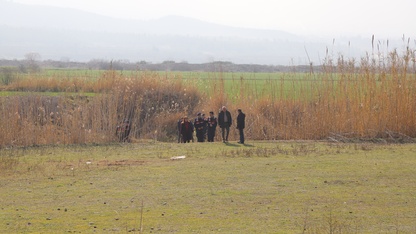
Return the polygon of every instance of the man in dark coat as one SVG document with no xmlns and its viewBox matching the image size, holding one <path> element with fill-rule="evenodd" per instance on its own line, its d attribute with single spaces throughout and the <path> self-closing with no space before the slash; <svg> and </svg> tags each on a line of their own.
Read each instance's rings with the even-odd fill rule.
<svg viewBox="0 0 416 234">
<path fill-rule="evenodd" d="M 217 119 L 214 115 L 214 112 L 212 111 L 209 112 L 210 116 L 207 118 L 207 122 L 208 126 L 207 125 L 208 131 L 207 129 L 208 142 L 214 142 L 215 133 L 217 124 Z"/>
<path fill-rule="evenodd" d="M 189 118 L 185 116 L 183 119 L 183 121 L 181 123 L 181 128 L 182 142 L 184 143 L 188 143 L 192 140 L 193 134 L 193 124 L 187 119 Z"/>
<path fill-rule="evenodd" d="M 218 118 L 218 123 L 222 131 L 222 136 L 223 142 L 228 142 L 229 131 L 230 127 L 232 124 L 232 118 L 230 113 L 224 105 L 219 113 Z"/>
<path fill-rule="evenodd" d="M 237 143 L 244 144 L 244 136 L 245 120 L 245 115 L 240 108 L 239 110 L 238 108 L 237 124 L 237 128 L 239 131 L 240 139 L 241 140 Z"/>
<path fill-rule="evenodd" d="M 178 143 L 181 143 L 182 142 L 182 138 L 181 135 L 182 137 L 181 128 L 181 124 L 183 120 L 183 118 L 180 118 L 177 123 L 178 137 L 177 136 Z"/>
<path fill-rule="evenodd" d="M 206 138 L 207 139 L 208 123 L 208 118 L 206 118 L 204 113 L 202 113 L 202 117 L 204 121 L 204 125 L 205 127 L 203 135 L 204 138 L 204 142 Z"/>
<path fill-rule="evenodd" d="M 196 133 L 198 143 L 199 142 L 204 142 L 206 129 L 206 122 L 202 116 L 200 112 L 199 114 L 198 112 L 197 117 L 194 121 L 194 125 Z"/>
</svg>

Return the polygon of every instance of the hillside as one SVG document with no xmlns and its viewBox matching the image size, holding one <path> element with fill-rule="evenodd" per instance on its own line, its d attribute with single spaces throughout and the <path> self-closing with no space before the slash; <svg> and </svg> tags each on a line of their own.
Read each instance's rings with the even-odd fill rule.
<svg viewBox="0 0 416 234">
<path fill-rule="evenodd" d="M 325 55 L 326 48 L 330 48 L 335 54 L 346 53 L 350 56 L 360 56 L 371 46 L 371 40 L 359 38 L 337 40 L 335 46 L 332 39 L 314 39 L 276 30 L 264 30 L 230 27 L 177 16 L 171 16 L 149 21 L 118 19 L 73 9 L 55 7 L 35 6 L 16 3 L 2 0 L 0 6 L 0 59 L 22 59 L 26 53 L 35 52 L 41 55 L 42 59 L 60 60 L 64 58 L 73 61 L 88 61 L 92 59 L 98 59 L 161 62 L 168 60 L 180 62 L 201 63 L 217 61 L 229 61 L 235 63 L 277 65 L 299 65 L 312 63 L 320 64 Z"/>
</svg>

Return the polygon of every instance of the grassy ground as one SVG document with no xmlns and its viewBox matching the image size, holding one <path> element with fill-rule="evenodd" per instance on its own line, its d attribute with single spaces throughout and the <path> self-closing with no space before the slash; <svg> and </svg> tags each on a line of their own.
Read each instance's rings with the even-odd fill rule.
<svg viewBox="0 0 416 234">
<path fill-rule="evenodd" d="M 383 144 L 335 144 L 324 142 L 251 142 L 247 145 L 215 143 L 201 143 L 179 144 L 148 141 L 121 145 L 42 147 L 19 149 L 1 149 L 0 156 L 0 233 L 45 233 L 126 232 L 145 233 L 370 233 L 416 233 L 416 228 L 416 161 L 414 144 L 397 145 Z M 172 160 L 171 157 L 183 155 L 186 159 Z"/>
</svg>

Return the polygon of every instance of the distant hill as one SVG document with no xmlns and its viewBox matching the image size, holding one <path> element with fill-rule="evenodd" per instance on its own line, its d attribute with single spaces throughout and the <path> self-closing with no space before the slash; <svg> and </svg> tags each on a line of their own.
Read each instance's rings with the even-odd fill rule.
<svg viewBox="0 0 416 234">
<path fill-rule="evenodd" d="M 0 1 L 0 24 L 17 27 L 25 27 L 45 29 L 75 30 L 86 31 L 121 33 L 154 34 L 161 35 L 180 35 L 193 36 L 216 37 L 262 38 L 275 39 L 297 39 L 297 36 L 286 32 L 274 30 L 267 30 L 247 29 L 225 26 L 206 22 L 190 18 L 175 16 L 169 16 L 154 20 L 136 20 L 118 19 L 91 13 L 74 9 L 55 7 L 27 5 L 6 1 Z"/>
<path fill-rule="evenodd" d="M 230 27 L 177 16 L 171 16 L 149 21 L 118 19 L 73 9 L 54 7 L 26 5 L 2 0 L 0 4 L 0 53 L 0 59 L 22 59 L 26 53 L 33 52 L 39 53 L 43 59 L 51 59 L 58 60 L 63 58 L 75 61 L 88 61 L 92 59 L 99 59 L 159 62 L 169 60 L 180 62 L 201 63 L 216 61 L 229 61 L 234 63 L 287 65 L 292 64 L 309 64 L 309 60 L 318 65 L 325 56 L 326 49 L 331 46 L 332 40 L 319 40 L 302 37 L 286 32 L 275 30 L 264 30 Z M 352 57 L 363 53 L 363 45 L 370 45 L 370 42 L 357 37 L 354 42 L 355 47 L 350 46 L 346 39 L 336 47 L 337 51 L 347 51 Z"/>
</svg>

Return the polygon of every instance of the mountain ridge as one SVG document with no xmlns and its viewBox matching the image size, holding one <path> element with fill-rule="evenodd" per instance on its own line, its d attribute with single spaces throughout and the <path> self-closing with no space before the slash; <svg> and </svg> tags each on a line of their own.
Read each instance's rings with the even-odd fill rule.
<svg viewBox="0 0 416 234">
<path fill-rule="evenodd" d="M 153 20 L 141 20 L 119 19 L 70 8 L 28 5 L 2 0 L 0 4 L 0 37 L 0 58 L 8 59 L 23 58 L 26 53 L 33 52 L 39 53 L 43 59 L 53 59 L 68 58 L 75 61 L 87 61 L 93 59 L 106 59 L 159 62 L 167 60 L 180 61 L 186 61 L 192 63 L 200 63 L 216 61 L 229 61 L 235 63 L 260 64 L 274 64 L 278 65 L 320 63 L 321 57 L 332 41 L 327 39 L 312 39 L 282 31 L 232 27 L 179 16 L 168 16 Z M 357 46 L 353 48 L 345 42 L 337 46 L 338 51 L 346 51 L 352 55 L 362 54 L 365 41 L 359 39 L 353 42 Z"/>
<path fill-rule="evenodd" d="M 159 34 L 188 35 L 199 36 L 232 36 L 245 35 L 242 37 L 255 38 L 260 38 L 264 37 L 273 38 L 289 37 L 294 38 L 297 36 L 287 32 L 276 30 L 270 30 L 234 27 L 211 23 L 196 19 L 182 16 L 171 15 L 151 20 L 121 19 L 80 10 L 69 8 L 46 6 L 29 5 L 5 1 L 0 1 L 0 21 L 3 25 L 18 27 L 31 27 L 47 29 L 82 30 L 104 32 L 122 33 Z M 25 15 L 25 17 L 15 17 L 21 15 Z M 204 30 L 198 30 L 199 27 Z"/>
</svg>

